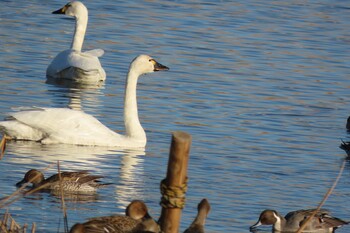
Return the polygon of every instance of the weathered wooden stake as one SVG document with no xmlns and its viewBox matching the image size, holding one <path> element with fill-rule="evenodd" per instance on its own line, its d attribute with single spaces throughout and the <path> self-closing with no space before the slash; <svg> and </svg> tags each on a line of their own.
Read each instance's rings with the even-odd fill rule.
<svg viewBox="0 0 350 233">
<path fill-rule="evenodd" d="M 191 143 L 192 139 L 190 135 L 184 132 L 177 131 L 172 134 L 172 139 L 170 151 L 167 171 L 166 182 L 165 182 L 167 186 L 181 186 L 186 181 L 187 175 L 188 161 Z M 182 209 L 178 208 L 167 208 L 163 207 L 162 210 L 159 222 L 161 228 L 164 233 L 178 233 L 180 224 L 181 217 L 181 213 Z"/>
</svg>

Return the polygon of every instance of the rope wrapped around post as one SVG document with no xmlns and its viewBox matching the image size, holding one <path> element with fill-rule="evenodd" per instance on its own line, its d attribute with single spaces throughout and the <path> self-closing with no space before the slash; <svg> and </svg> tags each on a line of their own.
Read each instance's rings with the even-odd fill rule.
<svg viewBox="0 0 350 233">
<path fill-rule="evenodd" d="M 163 208 L 178 208 L 183 209 L 185 205 L 186 199 L 186 194 L 188 186 L 187 187 L 188 180 L 187 176 L 183 184 L 179 186 L 169 186 L 165 183 L 167 183 L 166 179 L 163 179 L 160 184 L 160 190 L 162 195 L 161 199 L 160 204 Z"/>
<path fill-rule="evenodd" d="M 166 177 L 161 183 L 160 186 L 161 193 L 162 195 L 160 203 L 162 209 L 160 217 L 158 221 L 162 231 L 165 233 L 179 233 L 181 216 L 182 208 L 184 208 L 185 202 L 185 196 L 187 189 L 188 178 L 187 177 L 187 172 L 190 148 L 192 139 L 191 135 L 180 131 L 175 131 L 172 135 L 169 157 L 168 166 Z"/>
</svg>

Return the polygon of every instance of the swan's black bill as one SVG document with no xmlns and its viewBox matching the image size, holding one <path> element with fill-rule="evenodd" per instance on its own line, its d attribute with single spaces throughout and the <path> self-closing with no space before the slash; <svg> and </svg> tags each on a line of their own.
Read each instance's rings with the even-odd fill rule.
<svg viewBox="0 0 350 233">
<path fill-rule="evenodd" d="M 154 67 L 154 71 L 165 71 L 170 69 L 168 67 L 161 64 L 155 61 Z"/>
<path fill-rule="evenodd" d="M 67 8 L 67 6 L 65 6 L 63 7 L 58 10 L 52 12 L 52 14 L 65 14 L 65 12 Z"/>
</svg>

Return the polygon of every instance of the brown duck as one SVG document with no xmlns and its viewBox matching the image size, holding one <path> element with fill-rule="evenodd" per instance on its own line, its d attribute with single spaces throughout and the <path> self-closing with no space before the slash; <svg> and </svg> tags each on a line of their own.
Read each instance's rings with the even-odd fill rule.
<svg viewBox="0 0 350 233">
<path fill-rule="evenodd" d="M 137 200 L 135 200 L 130 203 L 126 209 L 126 216 L 117 215 L 111 216 L 100 217 L 92 218 L 88 221 L 84 223 L 77 223 L 71 228 L 70 233 L 134 233 L 152 232 L 155 233 L 161 232 L 159 226 L 152 218 L 148 213 L 148 209 L 144 202 Z"/>
<path fill-rule="evenodd" d="M 109 184 L 98 181 L 104 176 L 90 175 L 88 171 L 78 171 L 76 172 L 64 172 L 60 173 L 62 181 L 61 182 L 62 188 L 65 192 L 74 193 L 91 193 L 96 192 L 97 189 L 104 186 L 109 185 Z M 60 183 L 59 174 L 53 175 L 45 180 L 43 173 L 35 169 L 32 169 L 27 172 L 22 180 L 15 185 L 19 187 L 26 183 L 32 183 L 32 188 L 26 193 L 32 193 L 38 191 L 43 191 L 47 190 L 57 192 L 60 190 Z"/>
<path fill-rule="evenodd" d="M 185 233 L 205 233 L 204 226 L 207 216 L 210 210 L 210 205 L 207 199 L 203 199 L 198 205 L 197 210 L 198 208 L 198 212 L 196 217 L 192 223 L 184 232 Z"/>
</svg>

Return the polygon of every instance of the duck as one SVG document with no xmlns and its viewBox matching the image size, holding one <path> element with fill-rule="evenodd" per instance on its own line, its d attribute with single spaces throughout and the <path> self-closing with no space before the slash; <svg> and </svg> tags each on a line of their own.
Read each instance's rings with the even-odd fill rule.
<svg viewBox="0 0 350 233">
<path fill-rule="evenodd" d="M 103 233 L 107 232 L 112 233 L 137 233 L 150 232 L 157 233 L 161 231 L 159 226 L 148 213 L 148 209 L 146 205 L 143 201 L 137 200 L 133 200 L 127 207 L 125 211 L 125 216 L 119 215 L 115 215 L 102 217 L 90 218 L 87 222 L 83 223 L 77 223 L 70 229 L 70 233 Z"/>
<path fill-rule="evenodd" d="M 250 227 L 251 232 L 252 231 L 261 225 L 273 225 L 273 230 L 279 232 L 296 232 L 303 224 L 306 220 L 316 209 L 306 209 L 294 211 L 290 212 L 284 217 L 274 210 L 267 209 L 261 212 L 258 222 Z M 314 217 L 312 218 L 304 229 L 304 232 L 308 232 L 329 233 L 334 232 L 338 228 L 344 225 L 350 223 L 335 217 L 330 216 L 327 210 L 322 209 L 317 211 Z"/>
<path fill-rule="evenodd" d="M 197 208 L 198 212 L 197 215 L 194 220 L 191 224 L 184 232 L 185 233 L 205 233 L 204 225 L 209 212 L 211 208 L 208 200 L 206 199 L 202 199 L 200 203 L 198 204 Z"/>
<path fill-rule="evenodd" d="M 15 185 L 18 187 L 20 187 L 31 182 L 32 186 L 26 193 L 27 194 L 33 193 L 39 191 L 46 191 L 59 192 L 61 188 L 60 182 L 62 184 L 62 188 L 65 192 L 72 193 L 92 193 L 96 192 L 100 188 L 111 184 L 108 183 L 101 183 L 99 179 L 103 178 L 103 176 L 95 175 L 90 175 L 88 171 L 66 172 L 61 172 L 61 174 L 55 174 L 46 179 L 41 171 L 34 169 L 30 169 L 24 176 L 24 178 Z M 61 175 L 61 181 L 59 180 Z"/>
<path fill-rule="evenodd" d="M 78 82 L 91 83 L 100 83 L 106 79 L 106 74 L 100 63 L 99 58 L 104 54 L 104 50 L 100 49 L 96 49 L 82 52 L 82 48 L 83 44 L 88 21 L 88 11 L 85 5 L 79 1 L 71 1 L 58 10 L 52 12 L 52 14 L 64 14 L 75 18 L 75 30 L 70 49 L 65 50 L 59 53 L 51 62 L 46 71 L 46 77 L 53 79 L 70 79 Z"/>
<path fill-rule="evenodd" d="M 146 134 L 140 123 L 138 113 L 136 91 L 138 79 L 140 75 L 157 71 L 169 70 L 169 68 L 159 63 L 148 55 L 139 55 L 131 62 L 126 80 L 124 100 L 124 115 L 125 135 L 117 133 L 107 127 L 94 117 L 82 111 L 66 108 L 19 108 L 17 112 L 10 113 L 8 117 L 6 117 L 4 121 L 0 121 L 0 131 L 8 138 L 12 140 L 23 140 L 36 141 L 45 144 L 69 144 L 91 146 L 120 147 L 125 148 L 145 148 L 147 140 Z"/>
</svg>

